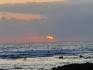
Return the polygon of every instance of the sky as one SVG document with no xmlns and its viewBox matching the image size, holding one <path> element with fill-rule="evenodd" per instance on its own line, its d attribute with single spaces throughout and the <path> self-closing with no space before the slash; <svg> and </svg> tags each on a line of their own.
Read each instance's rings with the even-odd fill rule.
<svg viewBox="0 0 93 70">
<path fill-rule="evenodd" d="M 7 43 L 26 42 L 46 42 L 63 41 L 82 41 L 93 40 L 93 0 L 0 0 L 0 43 Z M 51 40 L 47 39 L 47 36 L 52 36 L 55 37 Z"/>
</svg>

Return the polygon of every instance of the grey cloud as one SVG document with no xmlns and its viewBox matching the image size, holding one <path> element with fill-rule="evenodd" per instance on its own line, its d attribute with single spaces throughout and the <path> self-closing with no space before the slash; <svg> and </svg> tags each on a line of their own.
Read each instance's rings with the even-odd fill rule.
<svg viewBox="0 0 93 70">
<path fill-rule="evenodd" d="M 27 28 L 26 26 L 29 26 L 30 29 L 30 25 L 32 27 L 33 31 L 37 32 L 38 34 L 45 35 L 49 34 L 50 35 L 56 35 L 54 36 L 58 38 L 58 39 L 77 38 L 77 39 L 79 38 L 88 37 L 92 39 L 93 39 L 93 19 L 92 21 L 93 15 L 93 5 L 91 0 L 90 0 L 91 2 L 86 2 L 76 3 L 72 2 L 74 3 L 59 3 L 47 4 L 49 3 L 45 4 L 24 4 L 20 5 L 22 4 L 11 5 L 13 6 L 9 5 L 4 5 L 0 6 L 0 11 L 9 12 L 25 13 L 36 13 L 46 15 L 50 18 L 41 21 L 25 22 L 15 22 L 17 28 L 18 25 L 19 26 L 21 27 L 17 30 L 14 31 L 17 31 L 13 33 L 16 33 L 21 34 L 20 32 L 20 28 L 23 27 L 25 28 L 22 28 L 23 33 L 26 33 L 28 31 L 28 33 L 30 32 Z M 23 24 L 17 24 L 19 23 L 25 23 Z M 5 28 L 6 29 L 9 27 Z M 14 29 L 13 27 L 12 29 Z M 9 31 L 11 31 L 10 29 Z M 27 31 L 25 31 L 26 29 Z"/>
</svg>

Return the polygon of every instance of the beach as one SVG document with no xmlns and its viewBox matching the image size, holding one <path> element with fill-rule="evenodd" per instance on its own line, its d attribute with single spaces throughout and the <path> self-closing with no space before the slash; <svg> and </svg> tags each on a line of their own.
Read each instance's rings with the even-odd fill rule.
<svg viewBox="0 0 93 70">
<path fill-rule="evenodd" d="M 71 64 L 75 64 L 78 63 L 76 64 L 89 63 L 93 63 L 93 49 L 92 45 L 93 41 L 89 42 L 59 42 L 43 43 L 18 43 L 8 44 L 10 43 L 6 44 L 0 44 L 0 69 L 5 70 L 19 70 L 17 69 L 22 70 L 51 70 L 53 68 L 57 68 L 57 67 Z"/>
<path fill-rule="evenodd" d="M 46 70 L 50 70 L 55 67 L 57 68 L 58 66 L 62 66 L 74 63 L 79 63 L 79 64 L 88 62 L 89 63 L 93 63 L 93 58 L 92 57 L 90 58 L 91 57 L 87 58 L 81 58 L 78 56 L 79 57 L 75 56 L 62 56 L 65 58 L 58 58 L 63 55 L 56 55 L 58 56 L 46 57 L 42 57 L 28 58 L 24 59 L 26 58 L 12 59 L 0 59 L 0 69 L 11 70 L 21 69 L 22 70 L 42 70 L 40 69 Z"/>
<path fill-rule="evenodd" d="M 0 0 L 0 70 L 58 70 L 56 69 L 61 70 L 90 70 L 91 67 L 92 69 L 93 63 L 93 0 Z"/>
</svg>

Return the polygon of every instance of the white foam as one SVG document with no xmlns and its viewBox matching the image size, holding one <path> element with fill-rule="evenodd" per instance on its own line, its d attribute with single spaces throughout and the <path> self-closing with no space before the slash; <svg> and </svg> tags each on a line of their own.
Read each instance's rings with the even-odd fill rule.
<svg viewBox="0 0 93 70">
<path fill-rule="evenodd" d="M 66 56 L 62 59 L 57 58 L 61 55 L 58 56 L 50 57 L 45 57 L 31 58 L 26 58 L 26 60 L 23 59 L 25 58 L 17 59 L 12 60 L 14 59 L 0 59 L 0 68 L 12 70 L 17 67 L 19 67 L 25 70 L 26 69 L 31 70 L 29 69 L 36 70 L 41 69 L 41 68 L 50 70 L 51 68 L 64 65 L 66 64 L 77 63 L 93 62 L 93 58 L 89 59 L 79 58 L 80 57 L 75 58 L 73 58 L 77 56 L 72 56 L 74 57 L 70 56 L 72 57 L 68 56 L 70 57 Z"/>
</svg>

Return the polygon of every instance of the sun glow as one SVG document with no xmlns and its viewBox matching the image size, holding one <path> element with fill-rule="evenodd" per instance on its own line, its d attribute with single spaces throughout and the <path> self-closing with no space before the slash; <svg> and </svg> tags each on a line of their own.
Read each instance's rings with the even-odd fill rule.
<svg viewBox="0 0 93 70">
<path fill-rule="evenodd" d="M 47 38 L 49 40 L 53 40 L 55 38 L 52 36 L 48 35 Z"/>
</svg>

